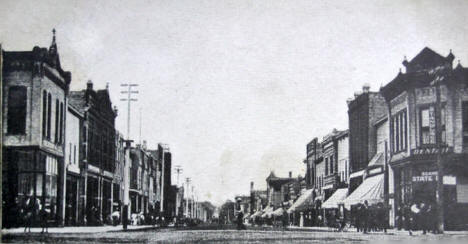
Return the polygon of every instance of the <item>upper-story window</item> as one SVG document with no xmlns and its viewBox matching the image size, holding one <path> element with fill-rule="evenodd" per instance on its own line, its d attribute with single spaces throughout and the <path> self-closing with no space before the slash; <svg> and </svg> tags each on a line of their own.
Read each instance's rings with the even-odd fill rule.
<svg viewBox="0 0 468 244">
<path fill-rule="evenodd" d="M 9 88 L 8 101 L 7 134 L 25 134 L 26 123 L 27 95 L 27 88 L 23 86 L 13 86 Z"/>
<path fill-rule="evenodd" d="M 328 175 L 329 170 L 328 163 L 329 162 L 327 157 L 326 159 L 325 157 L 325 175 Z"/>
<path fill-rule="evenodd" d="M 407 126 L 407 111 L 408 110 L 404 109 L 393 116 L 392 116 L 391 120 L 392 142 L 393 148 L 393 152 L 399 152 L 403 151 L 407 149 L 407 133 L 408 135 Z"/>
<path fill-rule="evenodd" d="M 58 99 L 56 99 L 55 117 L 55 134 L 54 141 L 57 145 L 59 142 L 59 117 L 60 103 Z"/>
<path fill-rule="evenodd" d="M 50 142 L 51 138 L 51 121 L 52 115 L 51 111 L 52 105 L 52 98 L 50 93 L 48 93 L 47 102 L 47 138 Z"/>
<path fill-rule="evenodd" d="M 468 147 L 467 143 L 468 145 L 468 101 L 464 101 L 462 105 L 462 117 L 463 135 L 463 141 Z"/>
<path fill-rule="evenodd" d="M 420 144 L 423 145 L 435 144 L 436 142 L 435 115 L 435 111 L 434 106 L 427 106 L 422 108 L 421 106 L 419 115 L 420 117 L 419 123 L 420 131 Z M 446 111 L 445 106 L 441 106 L 441 140 L 444 144 L 446 141 Z"/>
<path fill-rule="evenodd" d="M 44 140 L 47 136 L 47 93 L 44 89 L 43 93 L 42 108 L 42 134 Z"/>
</svg>

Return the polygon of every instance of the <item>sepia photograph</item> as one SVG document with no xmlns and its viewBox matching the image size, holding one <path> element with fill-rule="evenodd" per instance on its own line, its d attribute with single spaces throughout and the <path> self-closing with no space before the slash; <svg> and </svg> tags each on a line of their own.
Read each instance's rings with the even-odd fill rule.
<svg viewBox="0 0 468 244">
<path fill-rule="evenodd" d="M 1 146 L 0 243 L 216 243 L 468 243 L 468 0 L 98 0 L 0 0 L 0 20 Z"/>
</svg>

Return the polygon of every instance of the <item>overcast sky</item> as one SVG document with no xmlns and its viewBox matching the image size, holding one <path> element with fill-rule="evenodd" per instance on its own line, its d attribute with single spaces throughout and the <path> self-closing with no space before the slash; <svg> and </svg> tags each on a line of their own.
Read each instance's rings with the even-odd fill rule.
<svg viewBox="0 0 468 244">
<path fill-rule="evenodd" d="M 139 109 L 142 111 L 142 139 L 148 141 L 149 146 L 155 148 L 158 142 L 169 143 L 173 156 L 173 165 L 180 165 L 185 169 L 181 178 L 191 177 L 200 200 L 210 200 L 217 205 L 237 194 L 248 194 L 250 181 L 254 181 L 257 189 L 266 187 L 265 179 L 272 169 L 278 176 L 287 176 L 288 171 L 304 176 L 305 145 L 315 137 L 321 138 L 334 128 L 347 129 L 348 121 L 346 99 L 368 82 L 374 91 L 395 77 L 405 55 L 410 59 L 426 46 L 445 56 L 452 50 L 463 66 L 468 64 L 468 1 L 335 1 L 265 1 L 261 0 L 205 1 L 190 0 L 186 1 L 37 1 L 1 0 L 0 5 L 0 40 L 5 50 L 31 50 L 35 45 L 49 47 L 52 37 L 51 29 L 56 28 L 58 47 L 63 68 L 72 72 L 72 90 L 84 89 L 87 80 L 91 78 L 96 88 L 103 89 L 109 82 L 112 101 L 119 109 L 116 128 L 126 134 L 126 104 L 120 101 L 120 83 L 139 83 L 139 101 L 132 105 L 131 138 L 139 142 Z"/>
</svg>

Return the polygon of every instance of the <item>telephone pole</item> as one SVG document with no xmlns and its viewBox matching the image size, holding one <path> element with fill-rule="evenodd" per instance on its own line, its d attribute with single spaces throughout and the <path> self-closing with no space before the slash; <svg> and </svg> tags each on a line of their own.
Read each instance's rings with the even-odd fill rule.
<svg viewBox="0 0 468 244">
<path fill-rule="evenodd" d="M 190 182 L 191 180 L 188 176 L 186 179 L 186 189 L 184 189 L 185 193 L 186 201 L 186 207 L 185 216 L 186 218 L 189 217 L 189 190 L 188 192 Z"/>
<path fill-rule="evenodd" d="M 177 175 L 177 187 L 179 184 L 179 176 L 183 171 L 182 167 L 180 165 L 176 165 L 175 167 L 175 171 Z"/>
<path fill-rule="evenodd" d="M 121 98 L 120 101 L 127 101 L 127 110 L 128 108 L 127 115 L 127 141 L 126 139 L 125 144 L 124 177 L 124 194 L 123 198 L 124 202 L 122 218 L 123 222 L 123 229 L 126 230 L 127 228 L 127 222 L 129 214 L 129 202 L 130 202 L 129 198 L 130 172 L 129 173 L 130 167 L 130 150 L 131 146 L 130 133 L 130 120 L 131 102 L 137 101 L 137 99 L 131 97 L 132 94 L 137 94 L 139 91 L 131 91 L 132 87 L 137 87 L 139 84 L 121 84 L 121 87 L 125 87 L 129 90 L 121 91 L 122 94 L 127 94 L 127 98 Z"/>
<path fill-rule="evenodd" d="M 120 101 L 127 101 L 127 107 L 128 111 L 127 112 L 127 140 L 130 140 L 130 122 L 131 102 L 134 102 L 139 101 L 135 98 L 132 98 L 132 94 L 138 94 L 139 92 L 135 90 L 132 90 L 132 87 L 138 87 L 138 84 L 133 84 L 127 83 L 125 84 L 121 84 L 121 87 L 126 87 L 127 90 L 123 91 L 121 91 L 121 94 L 127 94 L 127 98 L 121 98 Z"/>
</svg>

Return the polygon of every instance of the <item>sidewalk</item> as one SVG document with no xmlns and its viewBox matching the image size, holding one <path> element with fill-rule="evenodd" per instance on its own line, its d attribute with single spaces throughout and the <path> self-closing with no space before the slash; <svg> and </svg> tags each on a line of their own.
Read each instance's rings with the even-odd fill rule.
<svg viewBox="0 0 468 244">
<path fill-rule="evenodd" d="M 48 230 L 49 233 L 97 233 L 108 232 L 123 231 L 123 225 L 118 225 L 116 226 L 88 226 L 68 227 L 70 226 L 64 227 L 50 227 Z M 138 230 L 153 229 L 158 228 L 157 226 L 147 225 L 128 225 L 127 231 Z M 22 228 L 2 229 L 1 232 L 3 234 L 24 233 L 24 227 L 20 227 Z M 31 229 L 31 233 L 40 233 L 43 229 L 39 227 L 35 227 Z"/>
<path fill-rule="evenodd" d="M 307 231 L 329 232 L 334 232 L 337 231 L 329 227 L 304 227 L 292 226 L 288 226 L 287 228 L 288 230 Z M 387 233 L 382 232 L 384 231 L 373 232 L 367 233 L 370 234 L 377 234 L 398 235 L 409 235 L 409 232 L 405 230 L 389 229 L 388 228 Z M 444 235 L 468 235 L 468 231 L 444 231 Z M 357 232 L 356 228 L 352 227 L 341 232 L 357 233 Z M 413 231 L 413 235 L 418 236 L 418 235 L 422 235 L 422 231 Z"/>
</svg>

